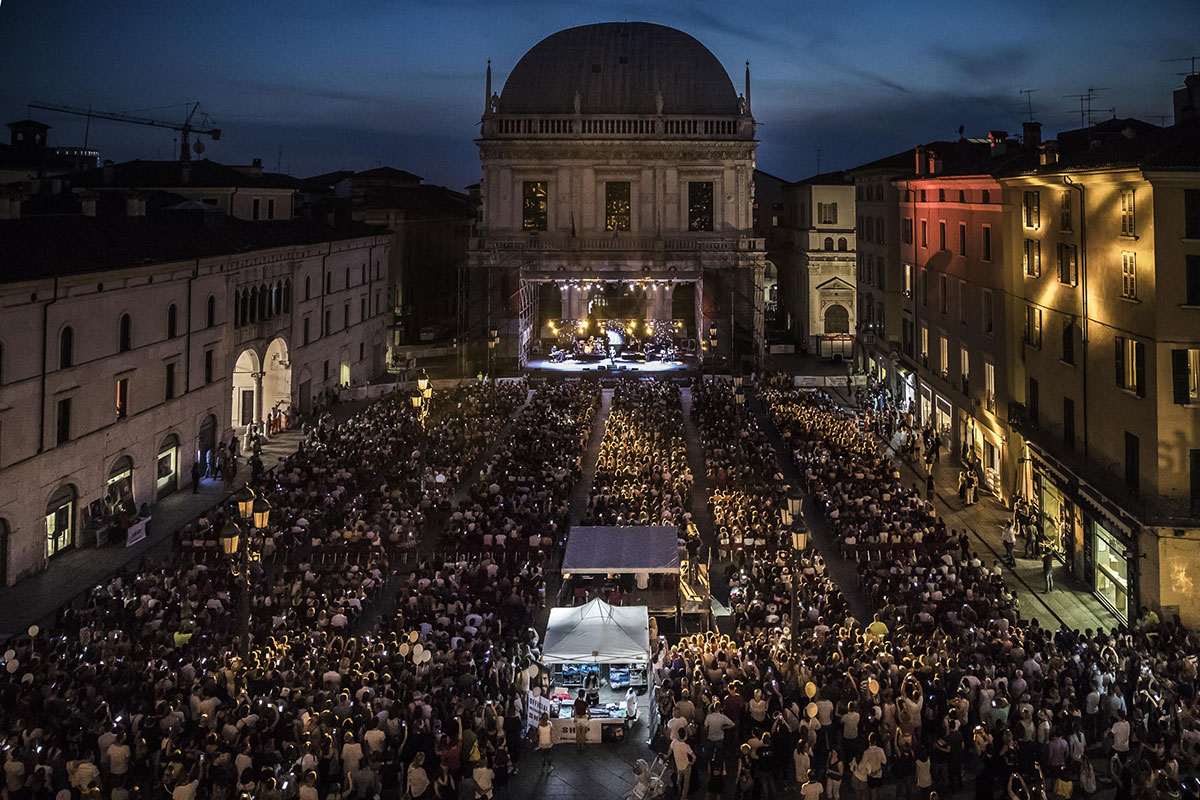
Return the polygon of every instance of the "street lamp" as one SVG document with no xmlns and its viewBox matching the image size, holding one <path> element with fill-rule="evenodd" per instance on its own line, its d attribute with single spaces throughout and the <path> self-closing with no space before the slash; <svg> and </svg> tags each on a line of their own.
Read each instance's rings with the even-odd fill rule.
<svg viewBox="0 0 1200 800">
<path fill-rule="evenodd" d="M 426 371 L 422 369 L 416 380 L 417 386 L 420 391 L 424 392 L 429 386 L 430 381 Z"/>
<path fill-rule="evenodd" d="M 808 546 L 808 530 L 802 520 L 795 519 L 791 534 L 792 538 L 792 555 L 791 598 L 791 621 L 792 625 L 791 638 L 793 648 L 798 647 L 799 633 L 799 597 L 798 592 L 801 569 L 801 556 Z"/>
<path fill-rule="evenodd" d="M 249 652 L 250 638 L 250 577 L 248 563 L 249 559 L 250 537 L 254 530 L 266 528 L 269 523 L 271 504 L 263 497 L 259 496 L 246 485 L 234 496 L 239 515 L 235 518 L 231 517 L 220 536 L 223 551 L 231 562 L 231 574 L 240 581 L 239 605 L 237 618 L 240 653 L 244 664 Z"/>
<path fill-rule="evenodd" d="M 490 379 L 495 379 L 493 374 L 494 368 L 495 350 L 499 343 L 499 331 L 495 328 L 489 329 L 488 352 L 488 374 Z"/>
<path fill-rule="evenodd" d="M 803 497 L 803 492 L 797 487 L 789 487 L 787 494 L 787 501 L 788 509 L 794 518 L 800 517 L 802 513 Z"/>
</svg>

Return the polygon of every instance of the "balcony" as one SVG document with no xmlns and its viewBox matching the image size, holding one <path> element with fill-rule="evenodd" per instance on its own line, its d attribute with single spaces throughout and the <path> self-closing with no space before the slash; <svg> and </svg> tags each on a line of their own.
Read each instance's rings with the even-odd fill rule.
<svg viewBox="0 0 1200 800">
<path fill-rule="evenodd" d="M 473 251 L 495 250 L 499 252 L 586 252 L 591 251 L 614 252 L 739 252 L 760 253 L 765 251 L 764 238 L 714 234 L 696 234 L 662 237 L 656 237 L 625 233 L 610 233 L 573 236 L 556 233 L 514 234 L 471 238 L 468 248 Z"/>
<path fill-rule="evenodd" d="M 727 140 L 754 140 L 755 124 L 751 116 L 636 115 L 520 114 L 489 113 L 484 116 L 482 126 L 482 138 L 494 140 L 517 139 L 575 139 L 592 138 L 615 139 Z"/>
<path fill-rule="evenodd" d="M 281 335 L 285 336 L 290 332 L 291 318 L 290 313 L 284 313 L 277 317 L 267 320 L 244 324 L 234 329 L 234 337 L 236 345 L 242 345 L 252 341 L 272 339 Z"/>
<path fill-rule="evenodd" d="M 994 394 L 990 393 L 986 395 L 984 402 L 985 409 L 989 412 L 994 414 L 996 411 L 996 398 Z"/>
</svg>

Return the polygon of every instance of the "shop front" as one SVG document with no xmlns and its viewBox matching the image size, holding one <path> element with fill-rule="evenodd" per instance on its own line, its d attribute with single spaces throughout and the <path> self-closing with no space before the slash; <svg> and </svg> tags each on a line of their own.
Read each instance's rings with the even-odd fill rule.
<svg viewBox="0 0 1200 800">
<path fill-rule="evenodd" d="M 1083 545 L 1084 533 L 1077 511 L 1073 483 L 1064 471 L 1057 468 L 1036 451 L 1031 450 L 1033 459 L 1031 500 L 1034 508 L 1035 518 L 1045 542 L 1054 549 L 1055 554 L 1074 578 L 1084 579 L 1087 568 Z"/>
<path fill-rule="evenodd" d="M 922 427 L 930 423 L 932 418 L 933 400 L 933 396 L 931 388 L 926 384 L 922 383 L 920 386 L 919 420 Z"/>
<path fill-rule="evenodd" d="M 45 520 L 47 539 L 47 559 L 72 549 L 75 543 L 75 526 L 77 494 L 75 486 L 61 486 L 51 497 L 47 505 Z"/>
<path fill-rule="evenodd" d="M 900 408 L 905 411 L 916 412 L 916 377 L 912 370 L 902 364 L 896 363 L 896 384 L 897 390 L 896 394 Z"/>
<path fill-rule="evenodd" d="M 1096 597 L 1124 624 L 1136 613 L 1138 602 L 1137 544 L 1136 539 L 1137 522 L 1085 485 L 1081 485 L 1079 495 L 1085 538 L 1085 560 L 1090 585 Z"/>
<path fill-rule="evenodd" d="M 178 489 L 178 483 L 180 442 L 176 435 L 172 434 L 165 438 L 160 446 L 156 461 L 156 498 L 160 500 Z"/>
</svg>

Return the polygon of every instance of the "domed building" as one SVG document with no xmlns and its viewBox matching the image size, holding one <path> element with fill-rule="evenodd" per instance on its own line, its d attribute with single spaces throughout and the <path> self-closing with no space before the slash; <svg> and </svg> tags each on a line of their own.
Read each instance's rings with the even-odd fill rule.
<svg viewBox="0 0 1200 800">
<path fill-rule="evenodd" d="M 497 357 L 511 367 L 539 357 L 571 335 L 602 332 L 605 327 L 644 338 L 670 328 L 681 351 L 697 351 L 699 342 L 720 368 L 757 360 L 762 344 L 763 241 L 752 236 L 753 183 L 756 143 L 747 65 L 744 92 L 739 94 L 724 67 L 704 45 L 684 32 L 661 25 L 637 22 L 584 25 L 554 33 L 535 45 L 513 67 L 500 92 L 493 92 L 490 62 L 480 136 L 482 224 L 469 253 L 475 307 L 486 312 L 480 322 L 498 333 Z"/>
</svg>

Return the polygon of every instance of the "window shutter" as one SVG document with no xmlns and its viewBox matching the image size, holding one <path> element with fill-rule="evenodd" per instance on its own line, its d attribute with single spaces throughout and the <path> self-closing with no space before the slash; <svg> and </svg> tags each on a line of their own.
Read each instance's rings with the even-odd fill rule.
<svg viewBox="0 0 1200 800">
<path fill-rule="evenodd" d="M 1186 405 L 1189 401 L 1189 374 L 1188 349 L 1174 349 L 1171 351 L 1172 361 L 1173 399 L 1174 404 Z"/>
<path fill-rule="evenodd" d="M 1146 389 L 1145 382 L 1145 345 L 1140 342 L 1136 342 L 1134 347 L 1135 353 L 1135 390 L 1138 397 L 1144 397 Z"/>
<path fill-rule="evenodd" d="M 1121 388 L 1125 388 L 1125 342 L 1124 337 L 1119 336 L 1115 338 L 1115 351 L 1116 385 Z"/>
</svg>

